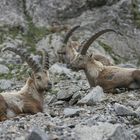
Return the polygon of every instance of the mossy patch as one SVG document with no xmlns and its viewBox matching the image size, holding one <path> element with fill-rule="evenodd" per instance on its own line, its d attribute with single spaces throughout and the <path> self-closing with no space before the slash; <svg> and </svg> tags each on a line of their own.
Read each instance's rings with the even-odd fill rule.
<svg viewBox="0 0 140 140">
<path fill-rule="evenodd" d="M 117 54 L 113 51 L 112 47 L 105 43 L 99 40 L 98 42 L 100 46 L 104 48 L 104 49 L 114 60 L 116 64 L 119 64 L 122 60 L 121 56 Z M 124 59 L 124 58 L 123 57 L 123 59 Z"/>
<path fill-rule="evenodd" d="M 140 28 L 140 12 L 138 0 L 132 0 L 132 10 L 131 10 L 133 15 L 133 19 L 138 28 Z"/>
<path fill-rule="evenodd" d="M 104 48 L 104 50 L 110 54 L 111 52 L 112 54 L 112 47 L 105 43 L 99 40 L 98 42 L 100 46 Z"/>
</svg>

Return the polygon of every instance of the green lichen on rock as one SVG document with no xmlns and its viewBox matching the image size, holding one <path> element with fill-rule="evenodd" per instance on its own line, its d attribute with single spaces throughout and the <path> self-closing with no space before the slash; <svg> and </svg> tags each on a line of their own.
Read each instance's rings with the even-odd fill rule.
<svg viewBox="0 0 140 140">
<path fill-rule="evenodd" d="M 132 0 L 132 12 L 134 21 L 138 28 L 140 28 L 140 11 L 139 6 L 140 4 L 138 0 Z"/>
<path fill-rule="evenodd" d="M 99 40 L 98 42 L 100 46 L 104 48 L 104 50 L 110 54 L 111 52 L 112 54 L 112 47 L 105 43 Z"/>
<path fill-rule="evenodd" d="M 122 60 L 120 56 L 113 51 L 112 47 L 105 43 L 99 40 L 98 42 L 100 46 L 104 48 L 104 49 L 114 60 L 116 64 L 119 64 Z"/>
</svg>

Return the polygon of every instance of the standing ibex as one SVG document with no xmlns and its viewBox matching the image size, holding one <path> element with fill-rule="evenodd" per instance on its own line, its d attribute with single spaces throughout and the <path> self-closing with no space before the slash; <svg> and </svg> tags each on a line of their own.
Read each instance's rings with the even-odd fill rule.
<svg viewBox="0 0 140 140">
<path fill-rule="evenodd" d="M 107 92 L 115 92 L 116 90 L 116 88 L 123 88 L 132 89 L 136 89 L 140 88 L 140 70 L 138 69 L 126 68 L 122 68 L 115 66 L 106 66 L 104 65 L 100 62 L 96 60 L 95 59 L 93 54 L 91 55 L 85 55 L 90 43 L 88 44 L 87 42 L 87 45 L 85 45 L 80 53 L 77 52 L 73 46 L 71 49 L 72 50 L 74 56 L 69 65 L 70 68 L 76 71 L 83 70 L 84 70 L 85 73 L 89 83 L 91 87 L 93 87 L 99 85 Z"/>
<path fill-rule="evenodd" d="M 66 63 L 69 63 L 73 57 L 73 52 L 72 54 L 71 47 L 72 47 L 76 49 L 78 51 L 82 50 L 82 47 L 83 49 L 84 50 L 80 53 L 84 54 L 87 50 L 85 50 L 82 45 L 75 41 L 70 41 L 68 42 L 69 39 L 73 32 L 81 26 L 76 26 L 74 27 L 67 33 L 65 38 L 63 42 L 63 46 L 62 46 L 61 50 L 58 51 L 59 56 L 60 55 L 59 59 L 60 57 L 62 61 Z M 103 34 L 107 32 L 116 32 L 115 30 L 111 29 L 104 29 L 106 30 L 102 30 L 95 34 L 86 42 L 84 46 L 86 45 L 90 46 L 95 40 Z M 95 54 L 94 57 L 94 59 L 99 61 L 103 63 L 105 65 L 113 65 L 113 64 L 110 59 L 103 55 L 99 54 Z"/>
<path fill-rule="evenodd" d="M 25 85 L 19 91 L 5 92 L 0 93 L 0 121 L 2 121 L 15 116 L 19 114 L 29 113 L 30 114 L 34 114 L 38 112 L 42 112 L 43 111 L 43 107 L 44 91 L 50 88 L 51 86 L 50 82 L 49 82 L 48 63 L 48 61 L 46 57 L 43 58 L 47 60 L 46 61 L 42 67 L 37 63 L 24 51 L 17 48 L 16 48 L 7 47 L 3 49 L 3 51 L 8 50 L 12 51 L 19 55 L 22 59 L 26 61 L 33 71 L 29 78 L 27 80 Z"/>
</svg>

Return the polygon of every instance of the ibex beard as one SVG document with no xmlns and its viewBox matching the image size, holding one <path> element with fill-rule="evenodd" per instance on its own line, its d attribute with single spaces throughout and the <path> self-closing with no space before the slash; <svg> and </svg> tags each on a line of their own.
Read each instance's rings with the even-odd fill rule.
<svg viewBox="0 0 140 140">
<path fill-rule="evenodd" d="M 38 112 L 42 112 L 43 110 L 43 106 L 44 92 L 50 88 L 51 88 L 51 84 L 50 83 L 48 70 L 44 67 L 42 68 L 30 57 L 20 50 L 19 50 L 15 48 L 7 48 L 4 50 L 9 50 L 13 51 L 22 57 L 24 57 L 29 66 L 31 67 L 33 71 L 29 78 L 27 80 L 25 85 L 19 91 L 5 92 L 0 93 L 0 121 L 3 121 L 12 117 L 14 117 L 18 115 L 19 114 L 34 114 Z"/>
<path fill-rule="evenodd" d="M 138 69 L 126 68 L 122 68 L 115 66 L 106 66 L 104 65 L 100 62 L 96 60 L 95 60 L 93 55 L 87 56 L 89 55 L 82 55 L 78 53 L 76 55 L 76 49 L 75 52 L 76 56 L 72 58 L 74 59 L 70 62 L 69 67 L 75 71 L 84 70 L 85 73 L 87 78 L 90 85 L 90 87 L 94 87 L 98 85 L 99 85 L 103 88 L 105 92 L 115 92 L 116 90 L 116 88 L 120 88 L 135 89 L 139 89 L 140 87 L 140 70 Z"/>
</svg>

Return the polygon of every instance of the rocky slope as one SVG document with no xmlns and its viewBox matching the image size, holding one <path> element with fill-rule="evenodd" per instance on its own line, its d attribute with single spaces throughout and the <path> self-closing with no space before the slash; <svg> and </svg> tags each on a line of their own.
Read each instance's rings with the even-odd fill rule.
<svg viewBox="0 0 140 140">
<path fill-rule="evenodd" d="M 100 87 L 90 88 L 83 72 L 81 71 L 77 73 L 66 68 L 66 66 L 58 63 L 57 54 L 57 50 L 61 47 L 63 38 L 68 28 L 80 24 L 81 28 L 76 31 L 72 38 L 80 42 L 87 40 L 92 34 L 102 29 L 111 28 L 121 32 L 123 36 L 112 33 L 108 33 L 99 38 L 92 46 L 90 49 L 106 54 L 118 64 L 123 63 L 130 63 L 135 67 L 139 67 L 139 63 L 140 59 L 139 55 L 140 33 L 139 26 L 140 28 L 140 4 L 138 0 L 65 0 L 37 0 L 0 0 L 0 49 L 6 46 L 15 46 L 19 43 L 23 43 L 34 58 L 37 59 L 36 51 L 41 48 L 46 48 L 49 52 L 51 64 L 50 70 L 50 74 L 53 85 L 53 89 L 46 94 L 44 105 L 44 113 L 39 113 L 35 115 L 18 116 L 4 122 L 0 122 L 0 139 L 21 140 L 27 139 L 28 140 L 54 140 L 58 139 L 63 140 L 70 140 L 74 139 L 79 140 L 139 140 L 140 138 L 140 90 L 130 91 L 122 91 L 118 94 L 105 94 Z M 11 52 L 0 53 L 0 91 L 17 90 L 23 86 L 24 82 L 28 75 L 25 71 L 28 71 L 28 67 L 25 63 L 21 61 L 20 57 Z"/>
</svg>

